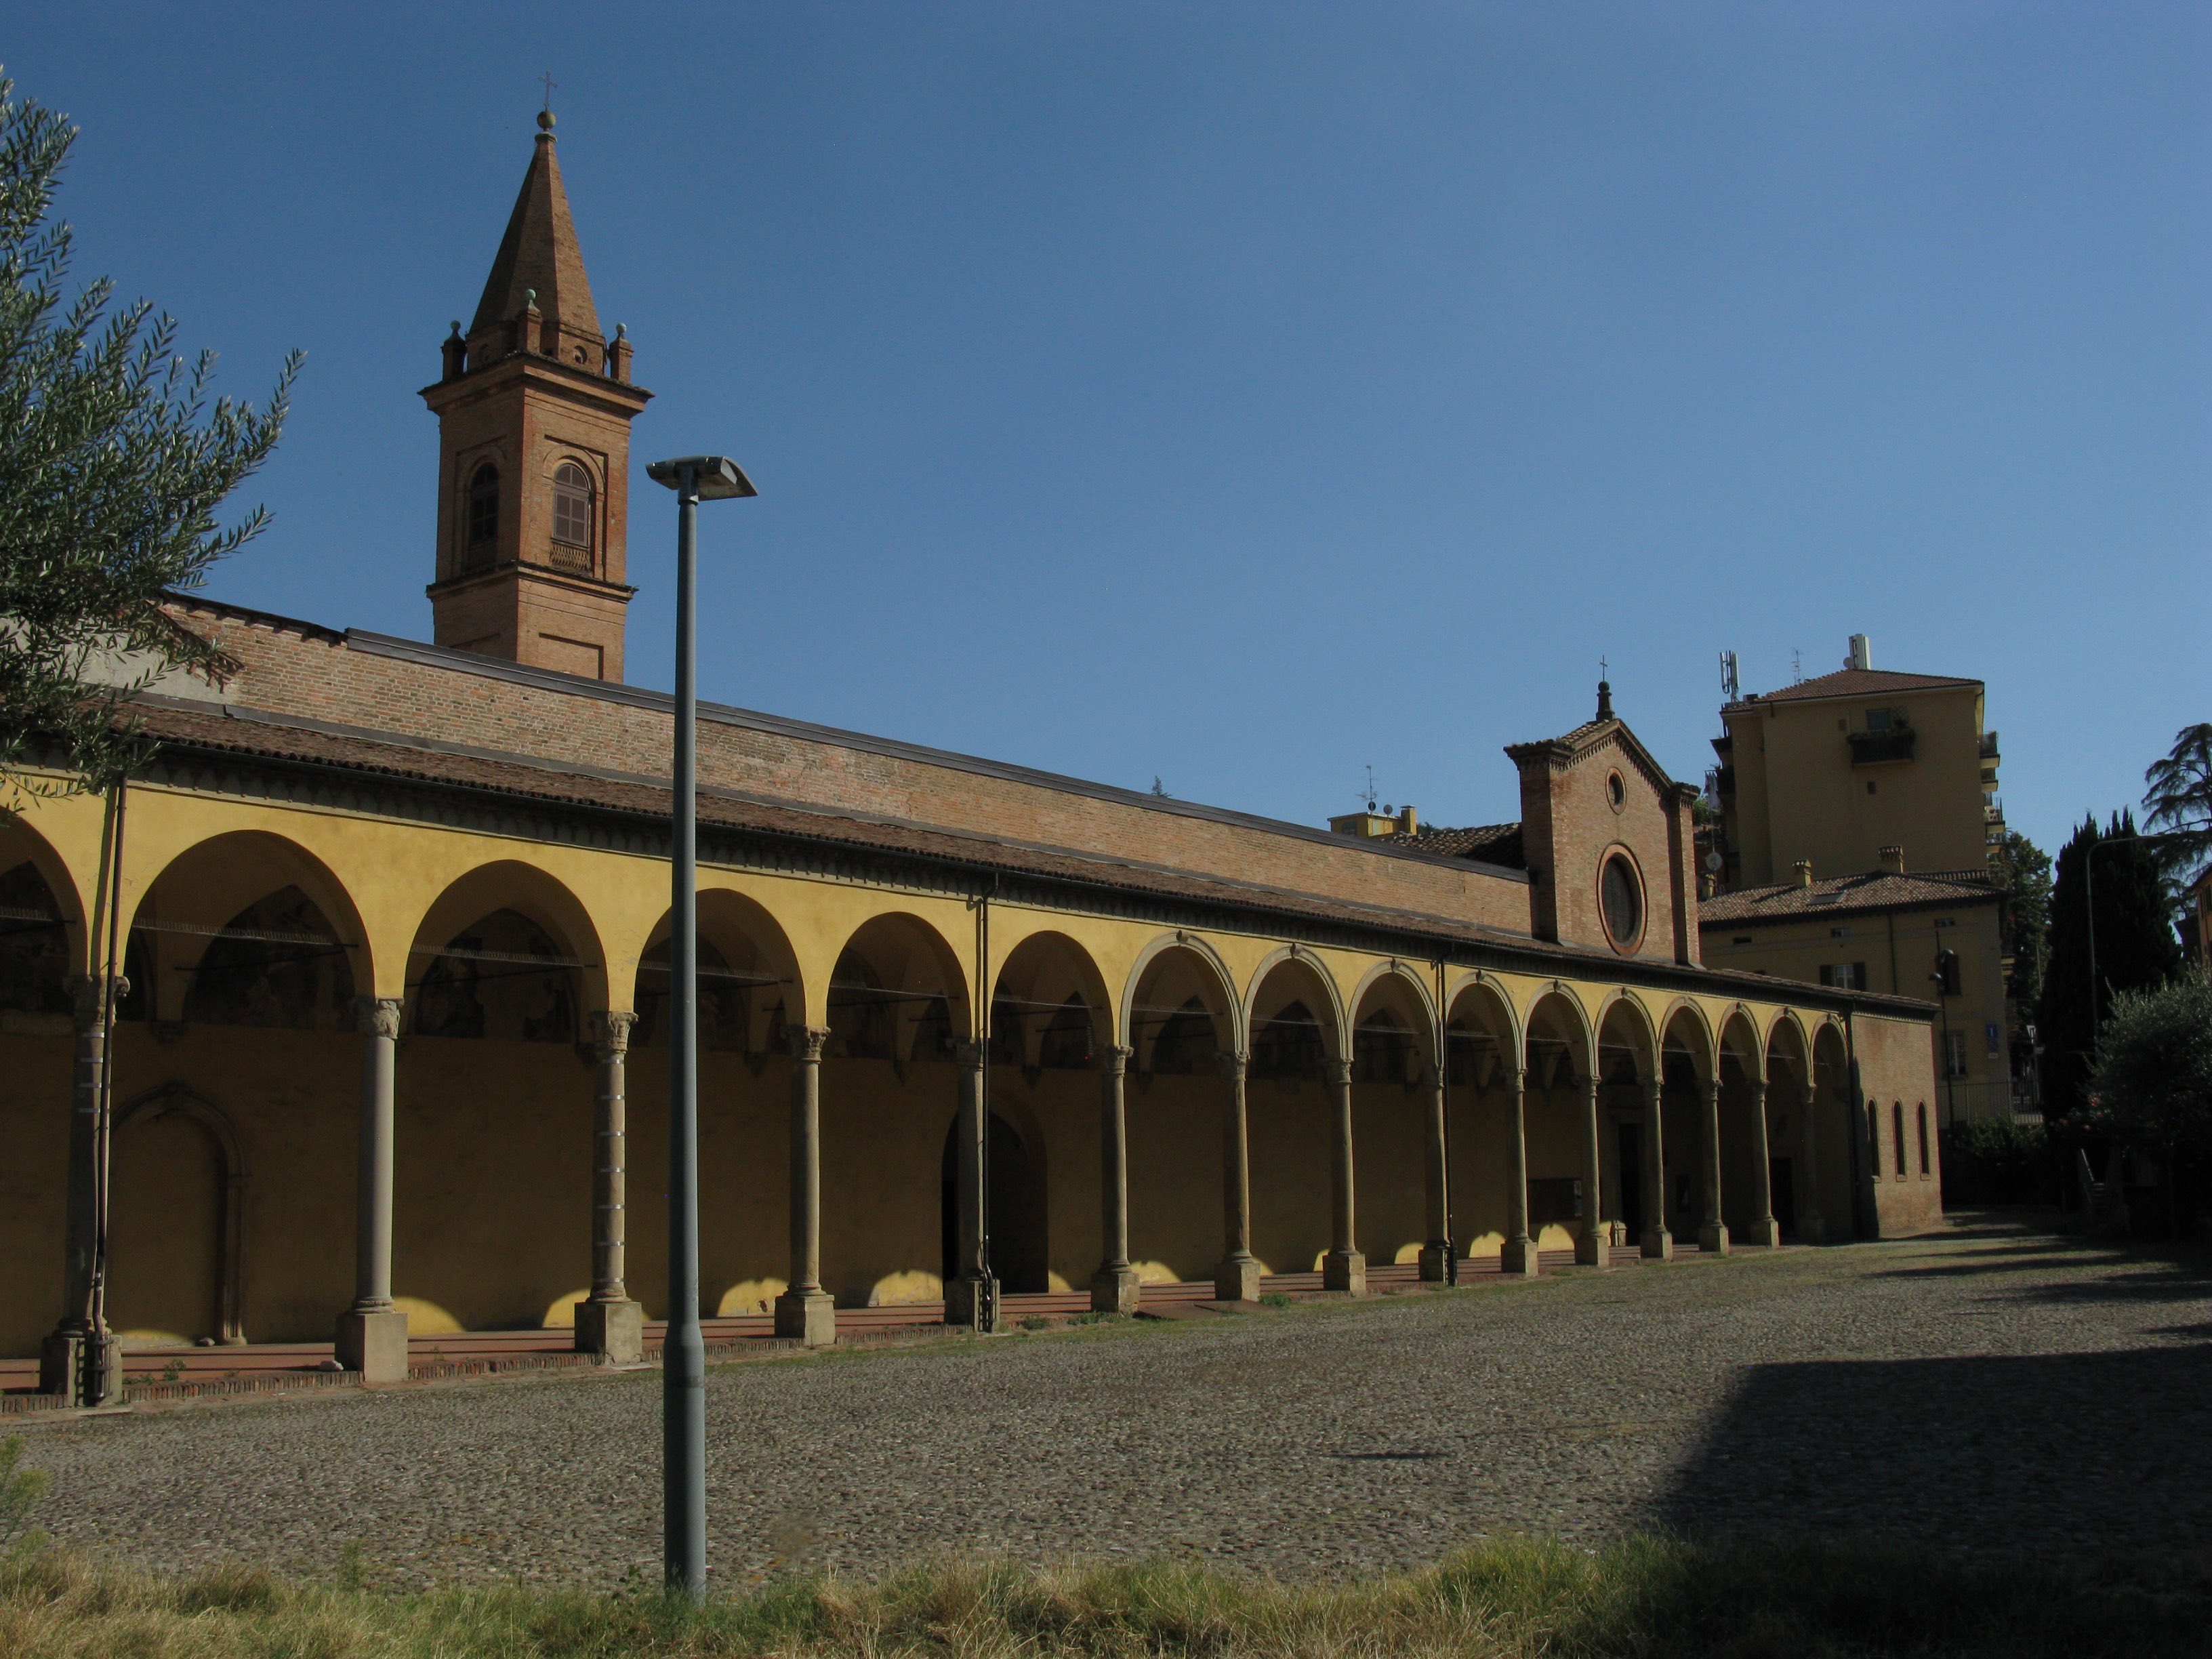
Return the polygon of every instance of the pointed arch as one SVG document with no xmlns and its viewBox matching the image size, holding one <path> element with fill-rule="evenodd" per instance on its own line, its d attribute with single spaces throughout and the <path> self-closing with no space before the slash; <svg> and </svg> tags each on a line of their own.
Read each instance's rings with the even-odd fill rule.
<svg viewBox="0 0 2212 1659">
<path fill-rule="evenodd" d="M 1625 987 L 1611 992 L 1601 1006 L 1595 1019 L 1599 1064 L 1603 1067 L 1607 1049 L 1626 1053 L 1632 1062 L 1638 1080 L 1645 1081 L 1656 1075 L 1661 1056 L 1660 1034 L 1644 1003 Z"/>
<path fill-rule="evenodd" d="M 86 973 L 88 938 L 84 901 L 67 863 L 50 842 L 17 815 L 0 817 L 0 875 L 28 863 L 45 887 L 59 927 L 62 980 Z M 20 917 L 9 919 L 18 924 L 35 921 L 36 918 Z"/>
<path fill-rule="evenodd" d="M 702 1047 L 750 1054 L 781 1052 L 784 1030 L 802 1021 L 806 996 L 800 967 L 786 932 L 763 905 L 733 888 L 702 887 L 697 895 L 699 1034 Z M 665 1042 L 672 916 L 664 909 L 629 961 L 611 974 L 611 990 L 618 998 L 626 989 L 637 1019 L 630 1042 L 636 1048 L 652 1048 Z"/>
<path fill-rule="evenodd" d="M 1576 1079 L 1596 1075 L 1596 1035 L 1581 1003 L 1560 981 L 1549 982 L 1531 1002 L 1523 1026 L 1524 1068 L 1532 1074 L 1547 1066 L 1547 1086 L 1558 1077 L 1563 1062 Z"/>
<path fill-rule="evenodd" d="M 1064 1069 L 1090 1066 L 1103 1049 L 1115 1043 L 1115 1012 L 1103 974 L 1091 951 L 1069 934 L 1054 928 L 1040 928 L 1024 936 L 1001 960 L 992 990 L 994 1053 L 1022 1065 Z"/>
<path fill-rule="evenodd" d="M 1715 1076 L 1718 1054 L 1717 1033 L 1704 1006 L 1689 998 L 1678 998 L 1668 1006 L 1658 1024 L 1662 1053 L 1686 1056 L 1700 1080 Z"/>
<path fill-rule="evenodd" d="M 144 1018 L 175 1018 L 202 963 L 227 937 L 240 940 L 257 933 L 300 933 L 301 945 L 318 945 L 325 937 L 340 955 L 351 988 L 359 994 L 377 981 L 369 932 L 346 883 L 319 857 L 290 838 L 258 830 L 223 832 L 179 849 L 141 890 L 128 921 L 126 960 L 139 963 L 132 1002 Z M 248 912 L 289 888 L 295 890 L 320 917 L 293 927 L 254 927 Z"/>
<path fill-rule="evenodd" d="M 427 908 L 415 932 L 407 967 L 409 1029 L 441 1010 L 480 1001 L 478 986 L 499 986 L 495 997 L 515 1004 L 522 1030 L 541 1040 L 575 1040 L 589 1013 L 611 1006 L 606 953 L 596 925 L 580 899 L 556 877 L 518 860 L 497 860 L 474 866 L 450 882 Z M 471 1022 L 441 1019 L 441 1030 L 465 1034 Z"/>
<path fill-rule="evenodd" d="M 1141 1067 L 1148 1058 L 1151 1040 L 1156 1037 L 1164 1019 L 1178 1011 L 1152 1006 L 1145 999 L 1155 981 L 1173 982 L 1175 991 L 1182 989 L 1185 981 L 1212 1023 L 1216 1042 L 1223 1052 L 1243 1053 L 1248 1038 L 1243 1008 L 1227 965 L 1210 944 L 1195 933 L 1179 932 L 1160 936 L 1147 943 L 1133 961 L 1124 987 L 1119 1024 Z"/>
<path fill-rule="evenodd" d="M 1348 1056 L 1350 1040 L 1345 1005 L 1334 979 L 1312 956 L 1301 946 L 1292 945 L 1279 948 L 1263 957 L 1249 978 L 1243 1004 L 1256 1041 L 1259 1030 L 1283 1006 L 1291 1001 L 1304 1001 L 1320 1025 L 1328 1058 L 1339 1061 Z"/>
<path fill-rule="evenodd" d="M 866 1032 L 888 1026 L 890 1058 L 904 1060 L 950 1059 L 957 1044 L 975 1039 L 975 989 L 960 953 L 934 923 L 913 911 L 881 911 L 854 926 L 837 952 L 826 986 L 826 1016 L 834 1044 L 862 1039 L 854 1052 L 867 1047 Z"/>
</svg>

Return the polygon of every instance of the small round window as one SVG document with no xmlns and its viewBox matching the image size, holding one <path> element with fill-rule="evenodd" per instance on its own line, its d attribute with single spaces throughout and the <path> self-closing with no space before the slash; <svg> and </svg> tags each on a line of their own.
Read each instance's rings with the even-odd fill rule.
<svg viewBox="0 0 2212 1659">
<path fill-rule="evenodd" d="M 1620 773 L 1615 771 L 1609 774 L 1606 781 L 1607 798 L 1611 807 L 1617 813 L 1623 810 L 1626 801 L 1626 789 L 1625 781 Z"/>
<path fill-rule="evenodd" d="M 1601 872 L 1600 893 L 1603 921 L 1610 940 L 1616 950 L 1625 952 L 1633 950 L 1639 941 L 1643 923 L 1644 902 L 1639 877 L 1632 862 L 1625 854 L 1616 852 L 1607 858 Z"/>
</svg>

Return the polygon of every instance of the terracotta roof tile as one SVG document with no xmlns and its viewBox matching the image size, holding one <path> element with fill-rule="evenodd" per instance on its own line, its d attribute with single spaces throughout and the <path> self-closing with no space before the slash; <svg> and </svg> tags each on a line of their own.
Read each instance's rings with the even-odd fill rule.
<svg viewBox="0 0 2212 1659">
<path fill-rule="evenodd" d="M 1410 836 L 1392 836 L 1388 840 L 1420 850 L 1516 869 L 1527 868 L 1521 823 L 1517 822 L 1462 828 L 1431 828 Z"/>
<path fill-rule="evenodd" d="M 1700 902 L 1700 927 L 1795 920 L 1825 915 L 1860 913 L 1930 904 L 1970 904 L 1992 901 L 1999 896 L 1993 880 L 1986 872 L 1965 871 L 1899 875 L 1879 872 L 1818 881 L 1805 888 L 1793 883 L 1740 890 Z"/>
<path fill-rule="evenodd" d="M 1983 683 L 1976 679 L 1846 668 L 1744 699 L 1745 703 L 1881 696 L 1886 693 L 1936 689 L 1979 687 Z"/>
</svg>

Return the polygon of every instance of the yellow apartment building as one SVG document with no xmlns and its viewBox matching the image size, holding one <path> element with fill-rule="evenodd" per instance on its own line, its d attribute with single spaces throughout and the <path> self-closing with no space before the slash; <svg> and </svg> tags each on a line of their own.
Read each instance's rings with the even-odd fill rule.
<svg viewBox="0 0 2212 1659">
<path fill-rule="evenodd" d="M 1777 690 L 1735 698 L 1721 710 L 1726 732 L 1715 740 L 1718 811 L 1708 837 L 1707 873 L 1717 890 L 1703 901 L 1699 924 L 1708 961 L 1781 977 L 1937 1000 L 1942 1012 L 1933 1032 L 1944 1121 L 2013 1110 L 2006 1002 L 2008 971 L 2002 895 L 1990 875 L 1989 848 L 2002 837 L 1997 733 L 1984 729 L 1984 688 L 1979 680 L 1875 670 L 1868 636 L 1855 635 L 1841 670 Z"/>
</svg>

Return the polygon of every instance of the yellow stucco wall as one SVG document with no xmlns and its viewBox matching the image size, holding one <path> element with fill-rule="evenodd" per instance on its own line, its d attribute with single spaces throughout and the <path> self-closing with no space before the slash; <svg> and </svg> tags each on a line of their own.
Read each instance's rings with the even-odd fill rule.
<svg viewBox="0 0 2212 1659">
<path fill-rule="evenodd" d="M 323 1340 L 351 1295 L 360 1037 L 351 1032 L 183 1023 L 183 992 L 211 935 L 248 902 L 289 884 L 309 894 L 346 946 L 356 991 L 404 999 L 434 951 L 492 909 L 521 909 L 576 961 L 582 1012 L 633 1006 L 639 965 L 665 919 L 666 866 L 619 851 L 179 790 L 132 791 L 121 884 L 125 913 L 158 921 L 154 1018 L 118 1027 L 113 1091 L 118 1108 L 160 1091 L 189 1091 L 228 1122 L 243 1164 L 243 1329 L 252 1340 Z M 1423 1077 L 1434 1064 L 1435 968 L 1236 931 L 1179 932 L 1135 921 L 1001 903 L 990 908 L 988 962 L 977 973 L 977 914 L 960 897 L 769 871 L 710 866 L 702 872 L 702 932 L 782 984 L 790 1023 L 828 1024 L 832 967 L 854 945 L 890 988 L 943 994 L 958 1036 L 972 1029 L 975 985 L 984 980 L 1051 1006 L 1073 990 L 1091 1006 L 1097 1041 L 1138 1048 L 1126 1091 L 1133 1255 L 1149 1277 L 1206 1278 L 1222 1254 L 1222 1080 L 1146 1070 L 1159 1007 L 1196 997 L 1212 1013 L 1221 1048 L 1247 1048 L 1255 1018 L 1296 994 L 1326 1028 L 1330 1053 L 1346 1053 L 1350 1029 L 1387 1008 L 1412 1035 Z M 398 1047 L 394 1289 L 420 1330 L 562 1323 L 589 1279 L 594 1063 L 582 1045 L 419 1036 L 410 1023 Z M 933 1299 L 940 1289 L 943 1153 L 960 1085 L 951 1060 L 828 1058 L 821 1068 L 823 1279 L 842 1304 Z M 755 1311 L 784 1286 L 790 1061 L 781 1054 L 710 1052 L 701 1058 L 702 1261 L 705 1312 Z M 201 1130 L 173 1114 L 119 1137 L 112 1304 L 134 1330 L 185 1339 L 214 1334 L 222 1160 Z M 58 1314 L 70 1048 L 65 1018 L 0 1018 L 0 1059 L 13 1083 L 0 1107 L 12 1157 L 0 1170 L 0 1246 L 16 1267 L 0 1284 L 0 1353 L 30 1353 Z M 1450 1013 L 1519 1056 L 1533 1021 L 1575 1054 L 1549 1093 L 1532 1073 L 1527 1116 L 1531 1177 L 1580 1176 L 1579 1087 L 1595 1030 L 1656 1033 L 1679 1001 L 1668 993 L 1453 968 L 1445 977 Z M 1080 1287 L 1099 1261 L 1099 1080 L 1093 1072 L 1000 1064 L 991 1069 L 992 1103 L 1030 1146 L 1042 1172 L 1050 1282 Z M 1324 1085 L 1255 1079 L 1249 1088 L 1255 1254 L 1273 1271 L 1310 1269 L 1329 1243 L 1331 1114 Z M 1409 1259 L 1425 1237 L 1426 1081 L 1354 1085 L 1358 1243 L 1373 1261 Z M 640 1043 L 629 1059 L 629 1286 L 652 1316 L 665 1314 L 665 1051 Z M 1451 1090 L 1455 1232 L 1462 1249 L 1494 1251 L 1505 1219 L 1503 1096 L 1497 1081 Z M 35 859 L 74 923 L 99 862 L 99 803 L 78 798 L 31 804 L 0 836 L 0 854 Z M 1736 1006 L 1712 997 L 1665 1029 L 1704 1044 Z M 1761 1043 L 1784 1006 L 1778 997 L 1736 1015 Z M 1901 1020 L 1885 1052 L 1895 1069 L 1926 1027 Z M 84 963 L 82 927 L 70 927 L 73 965 Z M 1573 1232 L 1555 1226 L 1540 1243 L 1562 1249 Z"/>
</svg>

